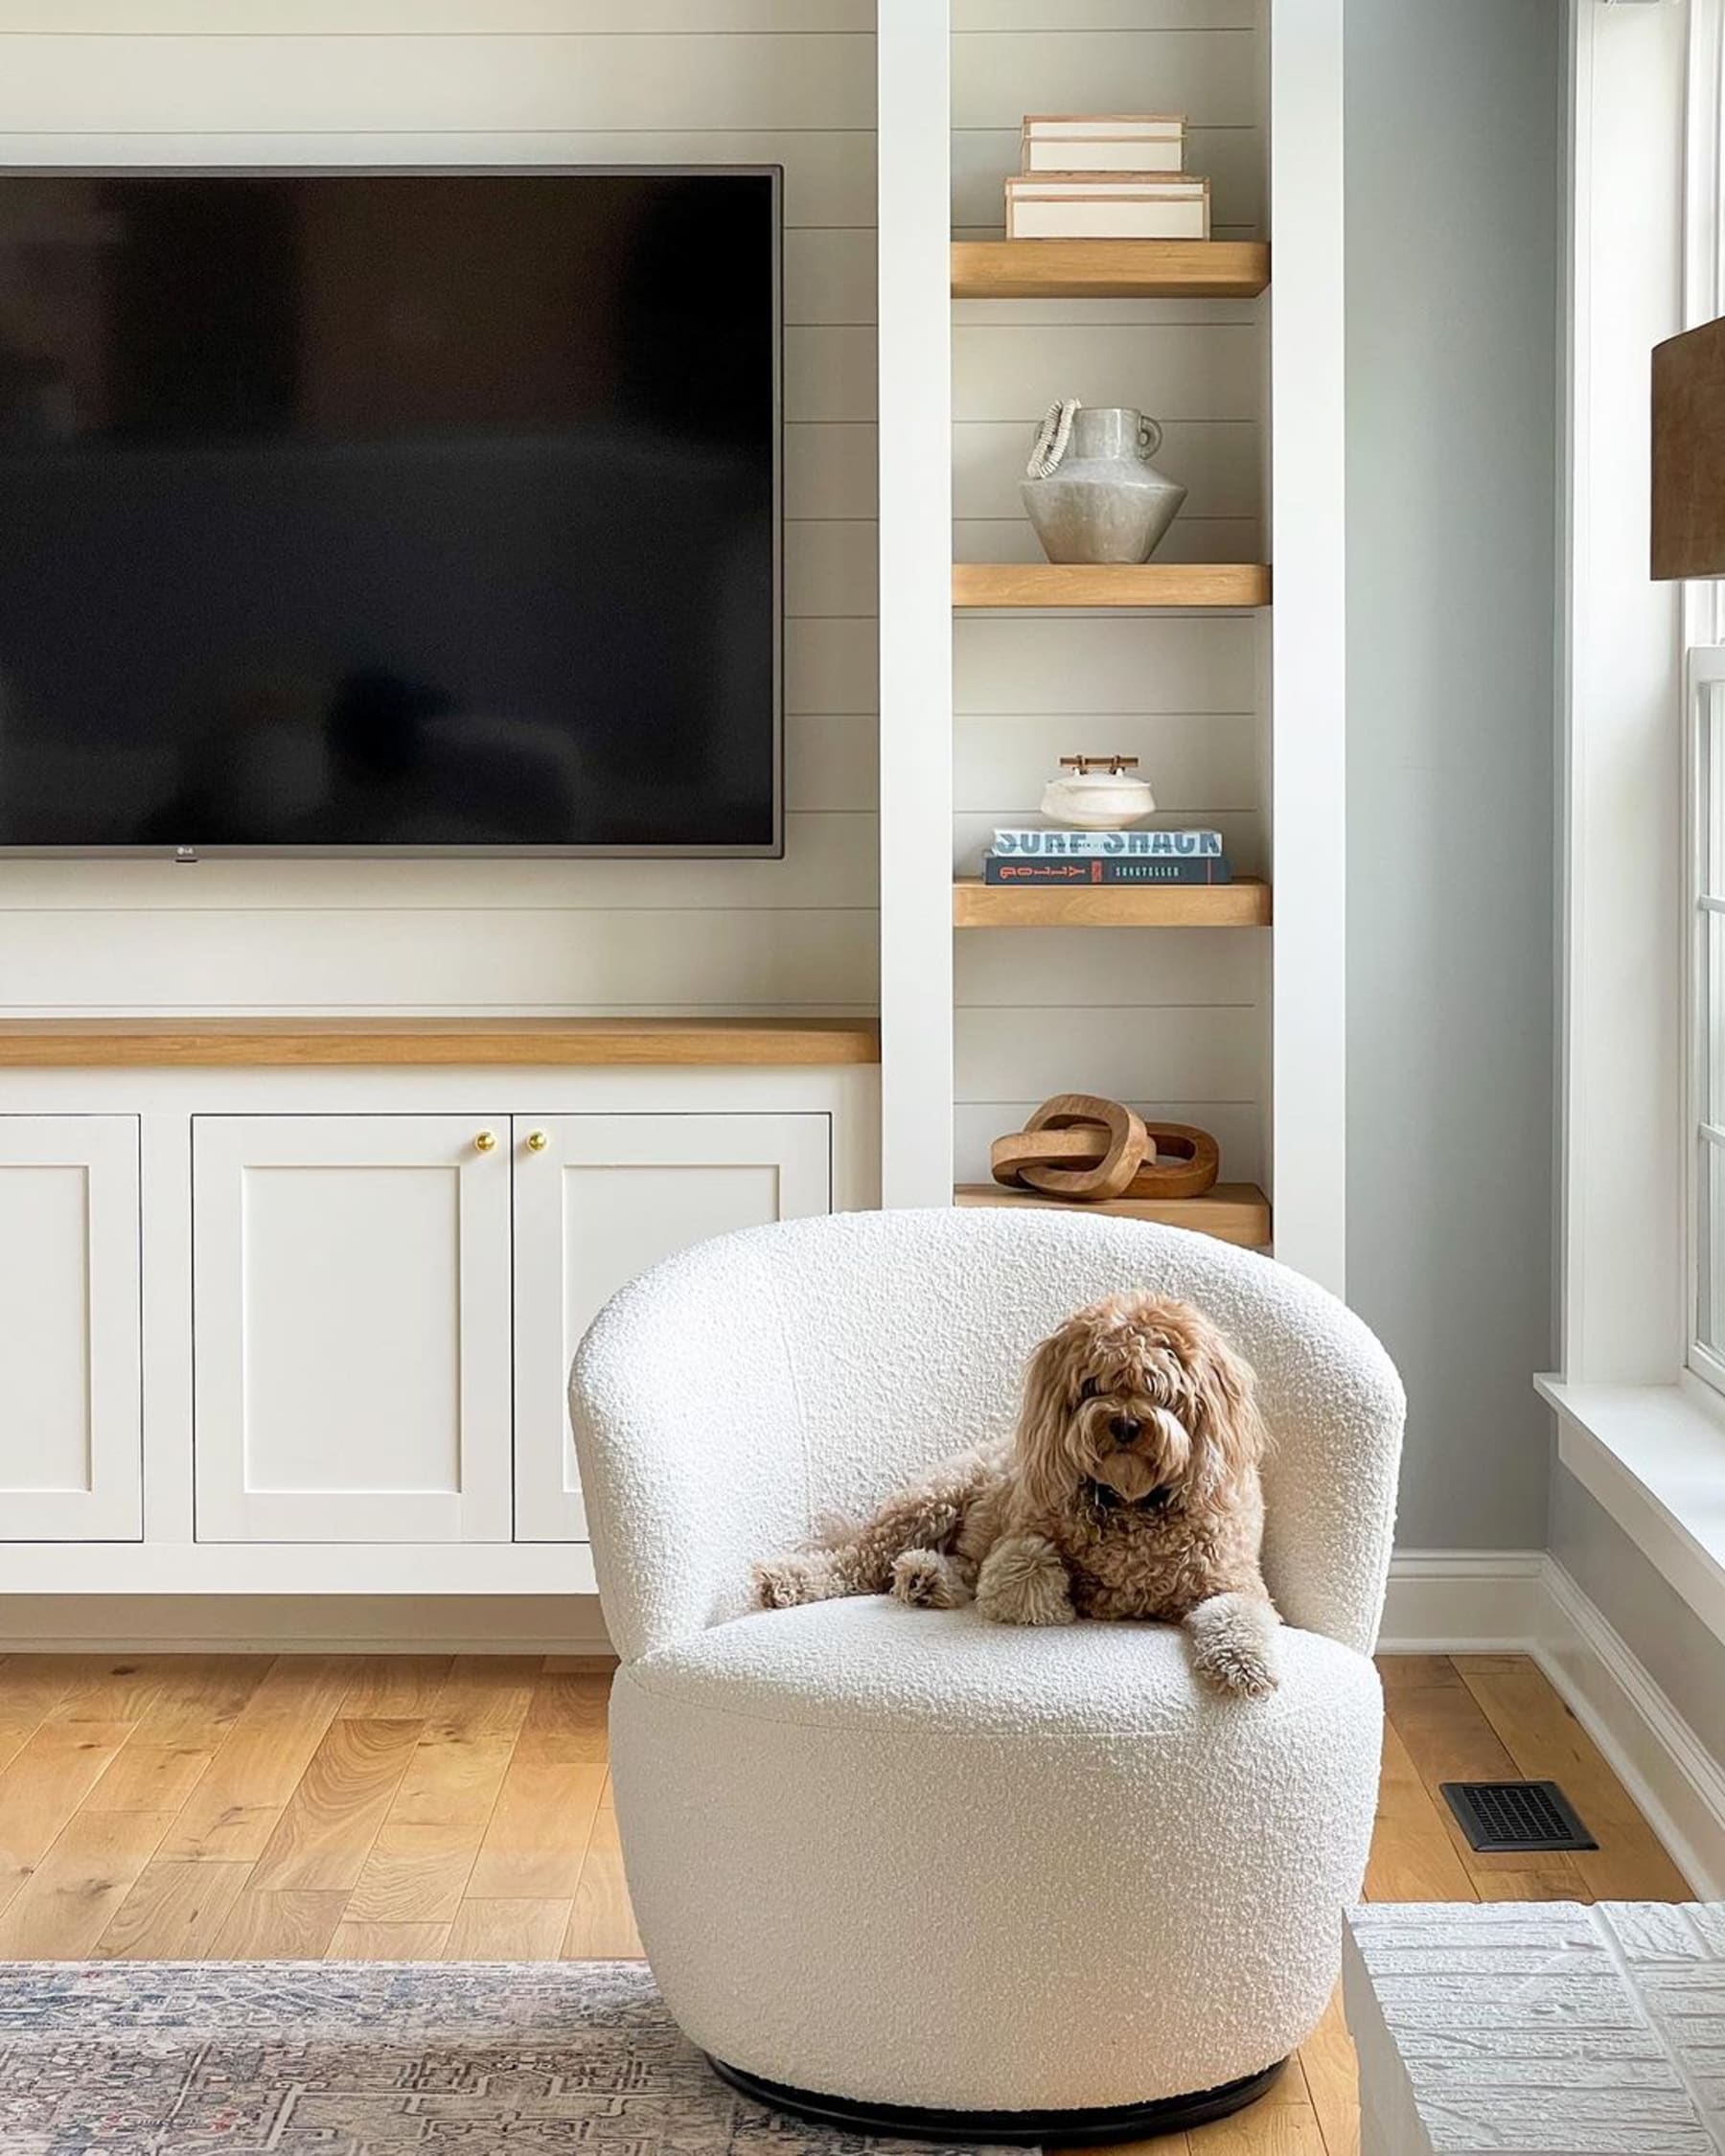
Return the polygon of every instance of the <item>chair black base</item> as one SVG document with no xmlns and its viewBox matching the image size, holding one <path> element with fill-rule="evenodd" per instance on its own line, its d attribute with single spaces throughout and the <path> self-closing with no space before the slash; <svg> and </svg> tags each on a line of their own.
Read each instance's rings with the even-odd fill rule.
<svg viewBox="0 0 1725 2156">
<path fill-rule="evenodd" d="M 714 2057 L 709 2062 L 724 2081 L 762 2103 L 848 2134 L 908 2138 L 932 2144 L 1085 2146 L 1148 2139 L 1200 2126 L 1243 2109 L 1263 2095 L 1281 2074 L 1286 2061 L 1211 2090 L 1135 2104 L 1070 2110 L 1026 2111 L 958 2111 L 884 2104 L 829 2096 L 774 2083 Z"/>
</svg>

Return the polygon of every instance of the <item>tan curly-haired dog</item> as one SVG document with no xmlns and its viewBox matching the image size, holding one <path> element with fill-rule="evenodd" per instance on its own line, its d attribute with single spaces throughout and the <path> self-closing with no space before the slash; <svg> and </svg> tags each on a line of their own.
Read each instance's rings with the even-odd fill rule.
<svg viewBox="0 0 1725 2156">
<path fill-rule="evenodd" d="M 1066 1624 L 1075 1617 L 1164 1619 L 1189 1628 L 1198 1673 L 1223 1690 L 1262 1697 L 1276 1686 L 1274 1634 L 1278 1621 L 1259 1569 L 1263 1502 L 1258 1469 L 1267 1442 L 1250 1370 L 1212 1322 L 1185 1301 L 1141 1295 L 1114 1296 L 1070 1318 L 1032 1353 L 1014 1438 L 947 1462 L 858 1525 L 836 1527 L 810 1548 L 756 1567 L 754 1583 L 763 1608 L 887 1592 L 911 1604 L 948 1609 L 973 1599 L 985 1618 L 1025 1625 Z"/>
</svg>

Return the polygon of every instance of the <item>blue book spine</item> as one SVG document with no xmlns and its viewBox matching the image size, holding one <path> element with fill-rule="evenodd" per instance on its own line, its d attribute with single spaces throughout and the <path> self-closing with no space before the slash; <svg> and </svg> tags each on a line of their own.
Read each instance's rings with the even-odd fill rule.
<svg viewBox="0 0 1725 2156">
<path fill-rule="evenodd" d="M 1225 857 L 1199 858 L 1022 860 L 990 853 L 983 856 L 983 878 L 986 884 L 1024 887 L 1070 887 L 1131 884 L 1218 884 L 1231 882 L 1231 870 Z"/>
<path fill-rule="evenodd" d="M 1137 829 L 1102 832 L 1085 832 L 1053 828 L 998 828 L 993 835 L 994 852 L 1001 857 L 1022 859 L 1216 858 L 1225 852 L 1221 832 L 1210 829 Z"/>
</svg>

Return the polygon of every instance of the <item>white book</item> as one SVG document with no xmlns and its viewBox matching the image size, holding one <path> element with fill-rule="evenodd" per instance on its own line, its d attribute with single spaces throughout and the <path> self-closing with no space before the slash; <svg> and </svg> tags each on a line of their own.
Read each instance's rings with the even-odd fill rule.
<svg viewBox="0 0 1725 2156">
<path fill-rule="evenodd" d="M 1195 178 L 1157 178 L 1139 173 L 1121 178 L 1017 176 L 1006 180 L 1006 238 L 1011 239 L 1055 238 L 1207 240 L 1210 232 L 1209 182 Z"/>
<path fill-rule="evenodd" d="M 1091 116 L 1027 115 L 1022 126 L 1022 170 L 1026 173 L 1086 172 L 1179 173 L 1184 168 L 1184 120 L 1174 115 Z"/>
</svg>

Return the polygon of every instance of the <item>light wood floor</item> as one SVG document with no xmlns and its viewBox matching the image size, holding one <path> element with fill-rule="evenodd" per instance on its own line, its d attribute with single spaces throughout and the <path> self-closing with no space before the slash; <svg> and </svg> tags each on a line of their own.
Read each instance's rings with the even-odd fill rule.
<svg viewBox="0 0 1725 2156">
<path fill-rule="evenodd" d="M 606 1759 L 607 1668 L 586 1660 L 288 1657 L 0 1657 L 0 1959 L 384 1958 L 388 1960 L 610 1958 L 640 1953 L 624 1888 Z M 1383 1787 L 1367 1892 L 1378 1900 L 1685 1898 L 1690 1890 L 1617 1779 L 1532 1663 L 1519 1657 L 1385 1658 L 1389 1715 Z M 1237 2120 L 1141 2146 L 1179 2156 L 1358 2156 L 1352 2059 L 1336 2006 L 1272 2096 Z M 1598 1851 L 1543 1860 L 1478 1856 L 1467 1849 L 1436 1792 L 1439 1780 L 1522 1776 L 1559 1779 L 1602 1845 Z"/>
</svg>

